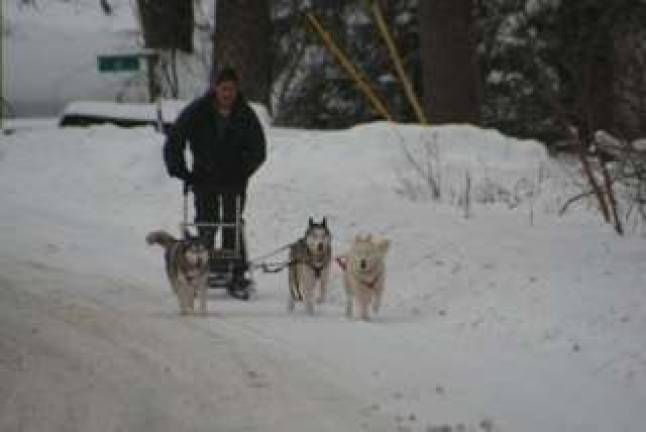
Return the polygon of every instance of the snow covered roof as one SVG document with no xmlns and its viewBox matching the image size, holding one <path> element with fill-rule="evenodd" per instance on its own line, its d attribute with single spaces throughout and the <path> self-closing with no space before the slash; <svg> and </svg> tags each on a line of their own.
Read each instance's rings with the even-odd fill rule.
<svg viewBox="0 0 646 432">
<path fill-rule="evenodd" d="M 99 101 L 75 101 L 66 106 L 59 122 L 59 126 L 85 126 L 93 124 L 111 123 L 123 126 L 131 126 L 154 125 L 157 121 L 157 103 L 130 103 Z M 184 107 L 189 103 L 185 100 L 162 100 L 160 104 L 162 117 L 162 122 L 166 125 L 172 124 Z M 266 107 L 253 103 L 251 105 L 264 127 L 268 127 L 271 122 L 269 113 Z"/>
</svg>

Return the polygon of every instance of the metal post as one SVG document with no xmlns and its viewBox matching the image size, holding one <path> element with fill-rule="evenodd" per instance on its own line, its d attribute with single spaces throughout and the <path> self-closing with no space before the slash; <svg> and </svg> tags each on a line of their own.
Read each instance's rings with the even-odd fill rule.
<svg viewBox="0 0 646 432">
<path fill-rule="evenodd" d="M 154 103 L 158 95 L 159 91 L 159 86 L 156 79 L 156 68 L 158 61 L 158 53 L 150 53 L 145 56 L 147 62 L 148 82 L 149 102 Z"/>
<path fill-rule="evenodd" d="M 161 97 L 158 96 L 156 99 L 156 125 L 155 127 L 158 133 L 164 133 L 164 129 L 163 116 L 162 108 Z"/>
</svg>

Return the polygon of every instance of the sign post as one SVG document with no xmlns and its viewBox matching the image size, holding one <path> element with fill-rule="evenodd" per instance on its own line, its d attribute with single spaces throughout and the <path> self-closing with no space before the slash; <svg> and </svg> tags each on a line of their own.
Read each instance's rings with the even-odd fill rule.
<svg viewBox="0 0 646 432">
<path fill-rule="evenodd" d="M 109 73 L 139 71 L 140 67 L 140 57 L 135 54 L 130 55 L 101 55 L 97 57 L 98 67 L 99 72 L 104 73 Z"/>
<path fill-rule="evenodd" d="M 142 59 L 146 60 L 148 79 L 148 85 L 149 101 L 154 102 L 158 96 L 159 87 L 157 83 L 155 71 L 158 60 L 158 53 L 150 50 L 133 53 L 113 54 L 101 55 L 97 56 L 97 65 L 99 73 L 110 73 L 133 72 L 139 71 L 141 67 Z"/>
</svg>

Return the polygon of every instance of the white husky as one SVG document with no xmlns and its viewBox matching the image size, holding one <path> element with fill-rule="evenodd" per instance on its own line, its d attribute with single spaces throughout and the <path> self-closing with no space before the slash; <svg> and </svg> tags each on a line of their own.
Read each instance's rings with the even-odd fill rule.
<svg viewBox="0 0 646 432">
<path fill-rule="evenodd" d="M 390 245 L 389 240 L 385 239 L 373 241 L 372 235 L 366 237 L 356 236 L 348 252 L 344 255 L 338 257 L 337 262 L 344 271 L 344 279 L 346 294 L 346 316 L 351 319 L 353 315 L 353 300 L 359 309 L 359 317 L 363 320 L 369 320 L 368 308 L 371 304 L 374 315 L 378 312 L 384 288 L 386 272 L 385 257 Z"/>
</svg>

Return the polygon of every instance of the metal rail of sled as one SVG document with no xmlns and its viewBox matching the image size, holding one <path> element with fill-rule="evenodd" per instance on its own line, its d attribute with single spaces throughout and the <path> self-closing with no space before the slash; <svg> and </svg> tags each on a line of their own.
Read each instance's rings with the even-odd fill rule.
<svg viewBox="0 0 646 432">
<path fill-rule="evenodd" d="M 197 232 L 201 228 L 212 228 L 220 233 L 220 240 L 225 229 L 234 229 L 234 249 L 226 249 L 217 245 L 217 239 L 213 238 L 213 248 L 209 250 L 209 267 L 208 286 L 212 288 L 220 288 L 231 289 L 237 282 L 234 276 L 235 270 L 244 267 L 244 273 L 248 273 L 248 277 L 244 278 L 245 289 L 253 290 L 255 286 L 252 268 L 248 264 L 242 252 L 241 239 L 246 242 L 244 224 L 244 220 L 241 216 L 241 196 L 236 196 L 235 222 L 189 222 L 188 197 L 190 187 L 185 186 L 183 196 L 183 219 L 180 224 L 180 231 L 185 238 L 192 228 Z"/>
</svg>

